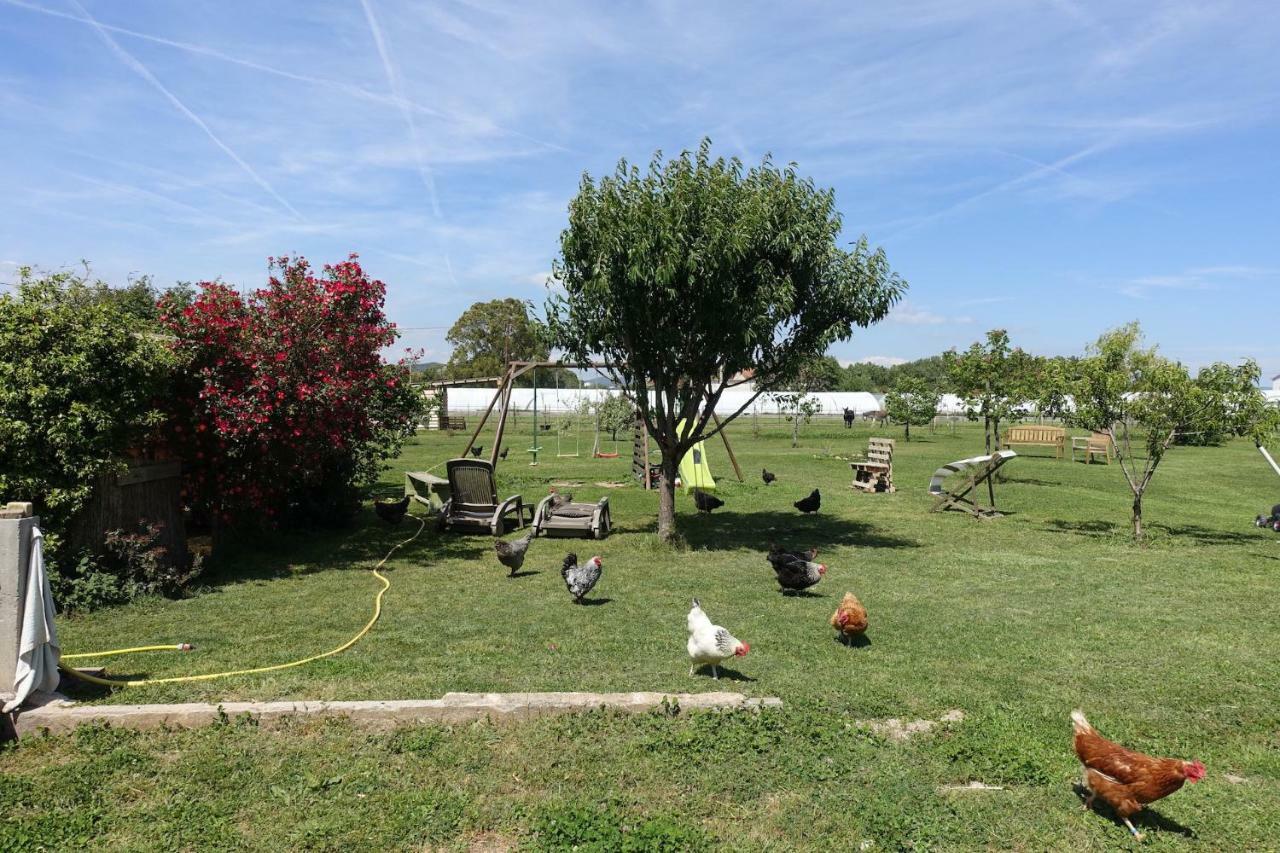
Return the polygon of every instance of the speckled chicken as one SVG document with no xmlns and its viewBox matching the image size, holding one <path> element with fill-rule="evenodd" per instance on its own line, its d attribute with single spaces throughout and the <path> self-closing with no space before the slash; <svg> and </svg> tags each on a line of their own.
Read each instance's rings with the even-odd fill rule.
<svg viewBox="0 0 1280 853">
<path fill-rule="evenodd" d="M 575 603 L 582 603 L 584 596 L 588 594 L 598 582 L 603 572 L 602 562 L 600 556 L 594 556 L 579 566 L 577 554 L 571 553 L 565 557 L 561 571 L 562 577 L 568 590 L 573 597 Z"/>
</svg>

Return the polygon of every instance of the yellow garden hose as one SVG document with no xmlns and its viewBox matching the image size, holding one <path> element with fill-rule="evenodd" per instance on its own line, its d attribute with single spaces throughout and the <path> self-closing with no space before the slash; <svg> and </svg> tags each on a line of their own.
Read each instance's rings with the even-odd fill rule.
<svg viewBox="0 0 1280 853">
<path fill-rule="evenodd" d="M 91 675 L 77 669 L 67 667 L 60 663 L 59 668 L 76 678 L 92 683 L 112 687 L 134 687 L 149 684 L 166 684 L 201 681 L 233 676 L 263 673 L 296 667 L 341 653 L 351 647 L 368 633 L 380 617 L 383 596 L 392 584 L 379 571 L 397 550 L 415 540 L 425 530 L 426 518 L 422 516 L 410 515 L 419 520 L 420 526 L 413 536 L 393 546 L 377 565 L 370 571 L 383 584 L 375 596 L 372 616 L 362 629 L 353 637 L 334 649 L 290 662 L 268 666 L 204 674 L 151 679 L 114 680 Z M 144 646 L 97 652 L 62 655 L 63 660 L 90 658 L 150 651 L 171 650 L 187 651 L 192 648 L 188 643 Z"/>
</svg>

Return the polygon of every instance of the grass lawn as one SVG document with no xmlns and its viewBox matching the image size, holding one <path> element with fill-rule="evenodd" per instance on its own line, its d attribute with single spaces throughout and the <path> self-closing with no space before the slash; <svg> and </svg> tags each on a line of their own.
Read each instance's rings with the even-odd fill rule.
<svg viewBox="0 0 1280 853">
<path fill-rule="evenodd" d="M 793 450 L 786 426 L 769 424 L 757 438 L 744 418 L 730 432 L 748 481 L 737 483 L 718 440 L 707 445 L 727 506 L 710 517 L 696 517 L 690 498 L 678 498 L 686 550 L 665 549 L 654 537 L 656 497 L 629 481 L 629 444 L 618 460 L 555 459 L 553 437 L 544 438 L 543 464 L 528 467 L 524 424 L 499 472 L 500 492 L 540 499 L 551 482 L 571 482 L 579 500 L 609 494 L 617 532 L 605 542 L 537 540 L 516 580 L 495 562 L 489 537 L 442 537 L 431 528 L 391 560 L 383 618 L 367 638 L 342 655 L 292 670 L 216 681 L 82 694 L 88 702 L 431 698 L 448 691 L 727 689 L 784 699 L 785 710 L 760 714 L 584 715 L 507 725 L 423 726 L 375 736 L 340 722 L 300 722 L 270 731 L 236 720 L 204 730 L 134 733 L 93 727 L 0 750 L 0 847 L 174 849 L 562 848 L 603 849 L 796 849 L 1115 849 L 1133 845 L 1122 825 L 1080 808 L 1067 714 L 1079 706 L 1105 735 L 1147 752 L 1203 760 L 1210 773 L 1135 821 L 1149 833 L 1143 849 L 1280 850 L 1280 536 L 1251 527 L 1254 514 L 1280 499 L 1280 482 L 1249 444 L 1173 450 L 1158 472 L 1145 507 L 1152 541 L 1140 548 L 1128 542 L 1128 491 L 1118 467 L 1057 461 L 1034 448 L 1008 465 L 997 495 L 1008 517 L 981 523 L 961 514 L 930 515 L 924 487 L 935 466 L 980 452 L 981 432 L 969 427 L 898 443 L 894 496 L 851 492 L 845 456 L 866 446 L 867 426 L 814 425 Z M 279 663 L 337 646 L 365 623 L 377 585 L 367 569 L 415 527 L 387 528 L 368 510 L 350 530 L 240 543 L 189 600 L 151 600 L 60 622 L 65 652 L 164 642 L 192 641 L 196 653 L 113 658 L 110 675 L 157 677 Z M 688 677 L 684 621 L 691 597 L 753 649 L 726 678 Z M 781 597 L 762 554 L 770 541 L 819 549 L 830 571 L 811 597 Z M 570 549 L 603 557 L 605 572 L 591 607 L 572 606 L 557 569 Z M 935 718 L 956 707 L 965 721 L 905 743 L 889 742 L 852 724 L 868 717 Z M 466 437 L 427 434 L 385 475 L 378 494 L 399 493 L 402 469 L 428 469 L 461 450 Z M 855 591 L 870 610 L 870 645 L 849 649 L 837 643 L 826 621 L 845 590 Z M 806 519 L 790 506 L 816 485 L 824 491 L 823 513 Z M 1003 789 L 947 792 L 941 787 L 975 780 Z M 759 480 L 764 465 L 780 477 L 770 488 Z"/>
</svg>

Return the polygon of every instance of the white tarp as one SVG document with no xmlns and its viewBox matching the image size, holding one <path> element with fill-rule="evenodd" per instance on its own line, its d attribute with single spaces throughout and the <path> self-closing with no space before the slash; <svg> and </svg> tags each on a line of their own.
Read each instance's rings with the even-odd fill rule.
<svg viewBox="0 0 1280 853">
<path fill-rule="evenodd" d="M 55 613 L 51 591 L 43 560 L 41 531 L 35 527 L 31 545 L 19 645 L 19 656 L 15 672 L 14 699 L 2 709 L 6 713 L 18 708 L 33 691 L 53 692 L 59 684 L 58 664 L 60 653 L 54 621 Z"/>
</svg>

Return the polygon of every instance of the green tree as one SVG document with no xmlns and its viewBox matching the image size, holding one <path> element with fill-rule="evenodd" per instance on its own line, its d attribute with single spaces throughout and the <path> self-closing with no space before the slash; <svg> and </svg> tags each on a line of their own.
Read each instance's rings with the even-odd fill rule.
<svg viewBox="0 0 1280 853">
<path fill-rule="evenodd" d="M 543 361 L 549 358 L 546 329 L 531 313 L 531 303 L 513 298 L 473 303 L 448 330 L 446 339 L 454 348 L 446 368 L 447 376 L 457 379 L 503 376 L 510 361 Z"/>
<path fill-rule="evenodd" d="M 926 426 L 932 422 L 937 413 L 941 398 L 941 394 L 922 379 L 910 376 L 903 376 L 898 379 L 893 389 L 885 396 L 885 410 L 890 420 L 904 426 L 905 439 L 910 442 L 910 429 L 911 425 Z"/>
<path fill-rule="evenodd" d="M 984 424 L 985 446 L 988 454 L 1000 448 L 1000 424 L 1016 421 L 1025 416 L 1025 405 L 1033 372 L 1034 358 L 1018 348 L 1012 348 L 1006 330 L 998 329 L 987 332 L 985 344 L 977 341 L 961 354 L 953 349 L 943 355 L 952 388 L 965 401 L 967 417 L 971 420 L 982 420 Z"/>
<path fill-rule="evenodd" d="M 586 174 L 570 207 L 555 271 L 564 293 L 548 300 L 547 314 L 555 345 L 577 360 L 600 358 L 639 411 L 662 455 L 658 531 L 664 541 L 675 536 L 674 489 L 678 461 L 694 444 L 723 428 L 708 423 L 725 390 L 751 381 L 754 394 L 721 425 L 732 421 L 762 393 L 785 387 L 809 361 L 825 353 L 830 345 L 883 318 L 905 288 L 881 251 L 870 251 L 864 237 L 847 250 L 838 245 L 841 224 L 831 190 L 820 190 L 789 166 L 780 170 L 768 159 L 746 172 L 738 159 L 712 158 L 708 139 L 697 150 L 666 161 L 657 153 L 646 171 L 621 161 L 613 175 L 596 181 Z M 753 371 L 751 380 L 735 379 L 745 370 Z"/>
<path fill-rule="evenodd" d="M 634 418 L 634 409 L 630 402 L 622 395 L 610 393 L 595 403 L 593 407 L 596 420 L 597 435 L 595 452 L 599 452 L 598 441 L 598 432 L 602 430 L 610 434 L 611 440 L 617 441 L 619 431 L 630 427 Z"/>
<path fill-rule="evenodd" d="M 1179 433 L 1203 430 L 1229 435 L 1251 434 L 1269 423 L 1264 400 L 1257 384 L 1261 372 L 1252 360 L 1238 366 L 1216 363 L 1202 369 L 1194 379 L 1184 365 L 1160 356 L 1155 347 L 1143 348 L 1141 327 L 1135 322 L 1103 334 L 1079 363 L 1080 375 L 1075 391 L 1075 409 L 1071 422 L 1086 428 L 1109 434 L 1116 448 L 1120 468 L 1132 493 L 1132 523 L 1135 540 L 1144 537 L 1142 501 L 1155 473 Z"/>
</svg>

